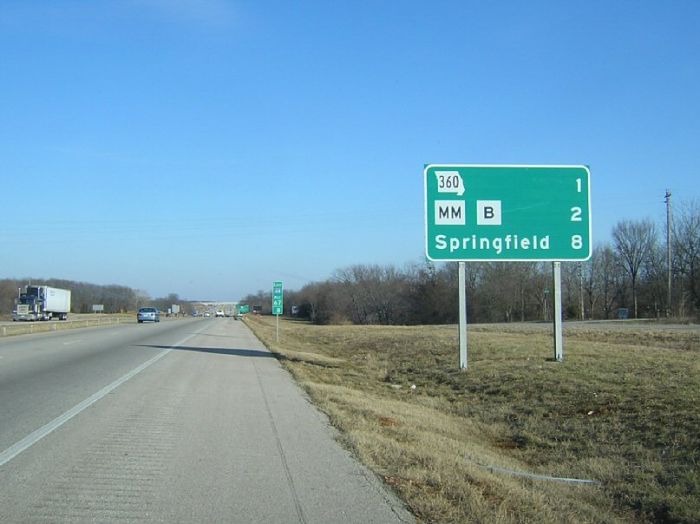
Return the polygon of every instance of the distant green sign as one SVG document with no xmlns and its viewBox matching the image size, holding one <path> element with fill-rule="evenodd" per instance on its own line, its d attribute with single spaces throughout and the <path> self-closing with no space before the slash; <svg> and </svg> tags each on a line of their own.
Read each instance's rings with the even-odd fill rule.
<svg viewBox="0 0 700 524">
<path fill-rule="evenodd" d="M 273 281 L 272 302 L 272 315 L 283 315 L 283 281 Z"/>
<path fill-rule="evenodd" d="M 426 253 L 428 258 L 435 261 L 574 261 L 587 260 L 591 253 L 590 171 L 586 166 L 447 165 L 427 165 L 424 170 L 425 200 Z"/>
<path fill-rule="evenodd" d="M 239 314 L 246 314 L 250 312 L 250 306 L 248 305 L 240 305 L 238 309 Z"/>
</svg>

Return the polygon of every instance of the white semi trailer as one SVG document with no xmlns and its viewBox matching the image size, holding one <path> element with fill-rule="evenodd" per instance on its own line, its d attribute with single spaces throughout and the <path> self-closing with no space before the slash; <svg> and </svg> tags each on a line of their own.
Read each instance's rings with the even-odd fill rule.
<svg viewBox="0 0 700 524">
<path fill-rule="evenodd" d="M 71 306 L 71 291 L 63 289 L 46 286 L 36 286 L 28 285 L 23 289 L 20 288 L 13 313 L 13 321 L 25 320 L 23 321 L 50 320 L 55 317 L 61 320 L 66 320 Z"/>
</svg>

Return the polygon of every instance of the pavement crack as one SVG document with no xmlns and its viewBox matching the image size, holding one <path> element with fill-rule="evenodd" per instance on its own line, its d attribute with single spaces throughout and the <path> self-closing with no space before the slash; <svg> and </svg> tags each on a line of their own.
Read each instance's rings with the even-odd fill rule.
<svg viewBox="0 0 700 524">
<path fill-rule="evenodd" d="M 291 473 L 281 440 L 274 420 L 265 389 L 263 385 L 257 365 L 253 361 L 253 366 L 255 370 L 257 381 L 260 388 L 268 418 L 276 443 L 279 454 L 285 473 L 287 481 L 299 520 L 302 524 L 306 524 L 306 520 Z"/>
</svg>

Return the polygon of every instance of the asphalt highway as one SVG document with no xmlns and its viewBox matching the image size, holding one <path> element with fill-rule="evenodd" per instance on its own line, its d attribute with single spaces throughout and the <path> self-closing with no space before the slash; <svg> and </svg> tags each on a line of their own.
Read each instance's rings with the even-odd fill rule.
<svg viewBox="0 0 700 524">
<path fill-rule="evenodd" d="M 250 523 L 414 522 L 400 501 L 374 476 L 339 446 L 325 417 L 312 406 L 288 374 L 242 323 L 231 319 L 192 319 L 154 324 L 133 324 L 11 337 L 0 341 L 0 522 L 242 522 Z"/>
</svg>

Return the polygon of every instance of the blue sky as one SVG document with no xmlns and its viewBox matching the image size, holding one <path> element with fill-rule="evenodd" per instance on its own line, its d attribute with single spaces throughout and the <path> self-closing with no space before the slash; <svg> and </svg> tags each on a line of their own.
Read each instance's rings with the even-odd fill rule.
<svg viewBox="0 0 700 524">
<path fill-rule="evenodd" d="M 649 218 L 663 224 L 665 188 L 672 189 L 675 203 L 699 198 L 700 114 L 700 3 L 693 1 L 471 2 L 287 2 L 204 0 L 0 1 L 0 7 L 0 171 L 2 175 L 0 238 L 0 277 L 52 277 L 135 287 L 158 297 L 173 292 L 190 299 L 236 299 L 283 279 L 288 289 L 329 277 L 335 269 L 355 264 L 403 264 L 424 260 L 423 165 L 427 163 L 584 164 L 591 166 L 593 242 L 606 242 L 617 220 Z"/>
</svg>

